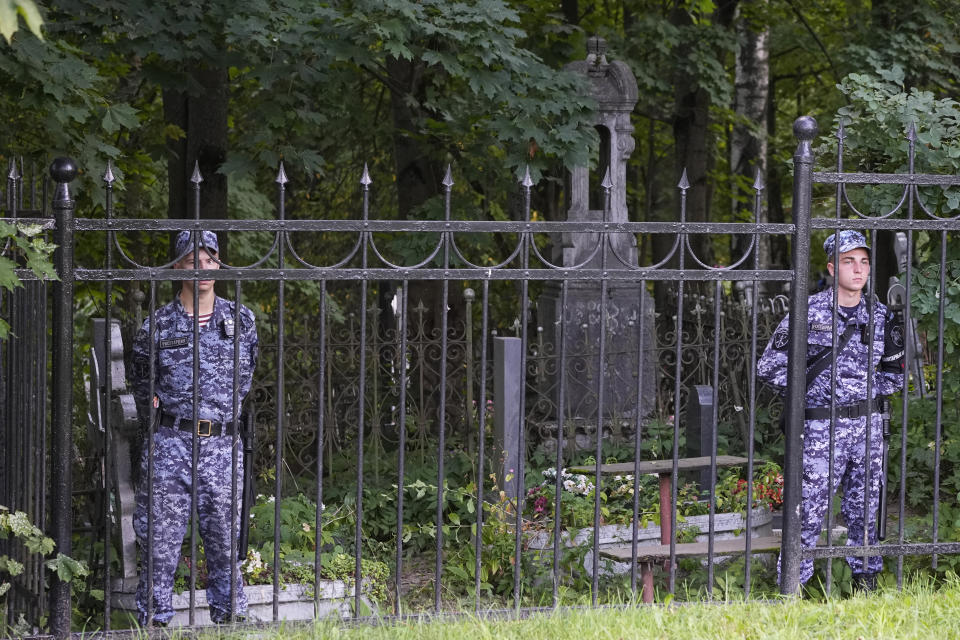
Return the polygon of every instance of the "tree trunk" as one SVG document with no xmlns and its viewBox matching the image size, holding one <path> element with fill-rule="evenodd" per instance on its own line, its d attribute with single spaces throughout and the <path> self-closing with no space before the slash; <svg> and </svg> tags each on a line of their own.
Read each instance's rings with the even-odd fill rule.
<svg viewBox="0 0 960 640">
<path fill-rule="evenodd" d="M 391 110 L 394 129 L 394 154 L 399 218 L 405 220 L 414 217 L 418 208 L 432 198 L 441 194 L 441 185 L 445 169 L 437 159 L 437 149 L 431 147 L 421 129 L 421 123 L 426 116 L 420 107 L 424 99 L 426 66 L 422 62 L 388 58 L 386 64 L 391 92 Z M 425 335 L 438 336 L 443 318 L 442 281 L 410 281 L 407 315 L 408 327 L 414 328 L 417 318 L 413 310 L 421 303 L 429 310 L 424 319 Z M 448 287 L 447 310 L 448 333 L 460 331 L 464 323 L 465 305 L 462 286 L 452 281 Z M 434 390 L 442 389 L 438 375 L 439 367 L 437 362 L 416 363 L 425 368 L 427 387 Z M 455 407 L 447 404 L 447 418 L 455 422 L 462 418 L 464 407 Z M 447 374 L 449 380 L 463 363 L 448 359 Z M 433 396 L 432 401 L 437 402 L 440 398 Z M 438 357 L 448 357 L 447 353 Z"/>
<path fill-rule="evenodd" d="M 766 179 L 767 214 L 770 223 L 781 223 L 785 222 L 782 185 L 783 175 L 782 162 L 773 162 L 768 164 Z M 775 235 L 770 237 L 770 268 L 790 268 L 788 242 L 785 236 Z M 775 80 L 771 77 L 766 115 L 768 141 L 774 140 L 777 127 L 775 96 Z M 768 153 L 770 157 L 779 157 L 778 149 L 771 149 L 768 144 Z"/>
<path fill-rule="evenodd" d="M 420 125 L 423 118 L 419 107 L 423 98 L 425 65 L 421 62 L 389 58 L 386 64 L 391 86 L 391 110 L 394 127 L 394 151 L 399 219 L 408 220 L 412 213 L 429 199 L 439 194 L 443 174 L 440 165 L 432 160 L 434 154 L 424 143 Z"/>
<path fill-rule="evenodd" d="M 168 217 L 174 219 L 193 219 L 195 204 L 191 179 L 196 164 L 204 181 L 200 184 L 200 217 L 204 219 L 223 219 L 227 217 L 227 177 L 218 171 L 227 157 L 227 115 L 229 99 L 229 79 L 226 69 L 204 69 L 192 72 L 192 78 L 203 90 L 195 95 L 184 91 L 164 90 L 162 95 L 165 122 L 181 128 L 185 135 L 179 139 L 167 138 L 168 176 L 169 186 Z M 225 233 L 219 233 L 220 257 L 226 259 L 228 239 Z"/>
<path fill-rule="evenodd" d="M 686 196 L 686 222 L 704 222 L 710 220 L 710 208 L 711 192 L 707 178 L 713 159 L 713 144 L 709 131 L 711 98 L 709 92 L 701 86 L 697 70 L 678 65 L 674 78 L 674 103 L 672 120 L 675 143 L 675 175 L 678 180 L 685 170 L 690 187 Z M 733 22 L 738 0 L 721 0 L 717 3 L 712 23 L 729 29 Z M 698 259 L 705 264 L 713 264 L 713 256 L 707 236 L 698 234 L 689 236 L 691 249 Z M 691 14 L 681 7 L 675 7 L 670 14 L 671 23 L 682 28 L 691 28 L 693 24 Z M 661 240 L 654 244 L 655 261 L 663 258 L 663 254 L 658 254 L 673 243 Z M 699 268 L 687 251 L 685 258 L 685 268 Z M 661 286 L 654 286 L 658 305 L 665 294 Z M 716 55 L 722 59 L 723 52 L 717 50 Z"/>
<path fill-rule="evenodd" d="M 769 51 L 768 47 L 769 29 L 762 25 L 752 24 L 748 15 L 740 14 L 735 25 L 739 43 L 735 63 L 735 80 L 734 111 L 737 119 L 733 124 L 730 147 L 730 168 L 733 186 L 732 201 L 733 220 L 754 221 L 755 192 L 751 189 L 744 192 L 743 185 L 753 184 L 757 176 L 765 179 L 767 168 L 767 143 L 765 117 L 769 95 Z M 760 269 L 767 269 L 771 263 L 770 236 L 762 235 L 758 237 L 757 260 Z M 744 255 L 753 239 L 747 235 L 732 236 L 731 258 L 735 260 Z M 768 211 L 761 199 L 758 222 L 769 222 Z M 766 4 L 766 0 L 745 0 L 744 6 Z M 741 266 L 752 269 L 754 263 L 751 257 Z"/>
</svg>

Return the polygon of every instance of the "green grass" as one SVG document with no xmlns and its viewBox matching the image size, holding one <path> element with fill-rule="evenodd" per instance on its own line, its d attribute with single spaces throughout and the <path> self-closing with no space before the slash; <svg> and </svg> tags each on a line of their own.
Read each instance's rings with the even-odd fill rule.
<svg viewBox="0 0 960 640">
<path fill-rule="evenodd" d="M 937 590 L 925 584 L 913 584 L 900 591 L 888 590 L 867 596 L 817 601 L 789 598 L 774 602 L 708 602 L 692 604 L 568 610 L 537 615 L 522 620 L 470 617 L 430 621 L 426 619 L 377 625 L 341 625 L 325 621 L 312 626 L 289 626 L 252 632 L 247 636 L 259 640 L 304 640 L 315 638 L 338 640 L 398 640 L 583 639 L 668 639 L 673 640 L 753 638 L 833 638 L 866 639 L 883 638 L 937 640 L 944 638 L 960 638 L 960 579 L 953 577 Z M 222 632 L 200 635 L 204 638 L 239 638 L 249 634 L 238 631 Z"/>
</svg>

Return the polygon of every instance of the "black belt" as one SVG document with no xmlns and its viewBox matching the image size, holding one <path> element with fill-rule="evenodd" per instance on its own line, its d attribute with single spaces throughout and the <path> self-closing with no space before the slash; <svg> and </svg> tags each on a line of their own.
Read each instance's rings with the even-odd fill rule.
<svg viewBox="0 0 960 640">
<path fill-rule="evenodd" d="M 864 400 L 858 403 L 847 405 L 836 405 L 836 419 L 856 419 L 868 415 L 871 411 L 871 404 L 877 404 L 872 403 L 867 400 Z M 827 407 L 813 407 L 805 409 L 805 419 L 810 420 L 831 419 L 831 409 L 828 405 Z M 874 405 L 874 409 L 879 408 Z"/>
<path fill-rule="evenodd" d="M 161 427 L 168 427 L 189 432 L 196 432 L 199 436 L 204 437 L 226 435 L 233 435 L 235 432 L 235 422 L 230 422 L 222 423 L 204 419 L 195 421 L 190 419 L 182 419 L 167 413 L 162 413 L 159 423 Z"/>
</svg>

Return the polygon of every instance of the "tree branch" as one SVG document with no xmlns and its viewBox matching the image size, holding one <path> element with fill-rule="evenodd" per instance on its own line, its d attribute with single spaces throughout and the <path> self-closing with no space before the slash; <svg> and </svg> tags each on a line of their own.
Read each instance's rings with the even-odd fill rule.
<svg viewBox="0 0 960 640">
<path fill-rule="evenodd" d="M 814 40 L 826 59 L 832 74 L 834 80 L 837 81 L 837 73 L 831 57 L 825 46 L 802 13 L 795 5 L 793 0 L 787 0 L 787 4 L 802 23 L 808 32 Z"/>
</svg>

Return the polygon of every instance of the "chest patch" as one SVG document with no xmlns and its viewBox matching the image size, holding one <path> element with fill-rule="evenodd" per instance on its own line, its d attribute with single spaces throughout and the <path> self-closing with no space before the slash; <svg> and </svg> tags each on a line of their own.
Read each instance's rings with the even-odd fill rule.
<svg viewBox="0 0 960 640">
<path fill-rule="evenodd" d="M 188 338 L 184 336 L 173 338 L 159 340 L 159 349 L 165 349 L 176 348 L 186 346 L 188 343 Z"/>
<path fill-rule="evenodd" d="M 810 323 L 810 331 L 831 331 L 833 327 L 828 323 Z"/>
</svg>

